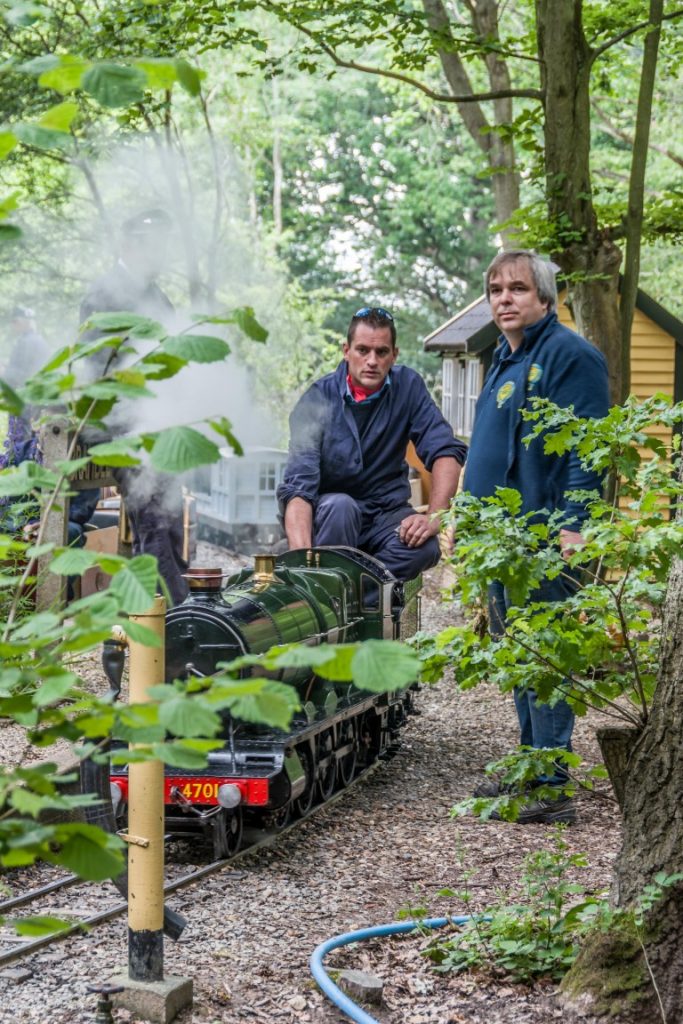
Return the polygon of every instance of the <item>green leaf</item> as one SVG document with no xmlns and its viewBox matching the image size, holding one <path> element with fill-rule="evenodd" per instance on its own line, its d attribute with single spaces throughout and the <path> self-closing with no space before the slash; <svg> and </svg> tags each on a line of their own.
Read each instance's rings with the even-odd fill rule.
<svg viewBox="0 0 683 1024">
<path fill-rule="evenodd" d="M 147 81 L 147 89 L 169 91 L 178 79 L 176 61 L 162 58 L 146 58 L 142 60 L 136 60 L 134 66 L 145 73 Z"/>
<path fill-rule="evenodd" d="M 226 699 L 223 703 L 235 717 L 244 721 L 260 723 L 283 730 L 288 728 L 293 714 L 299 705 L 298 693 L 291 687 L 271 680 L 251 679 L 249 683 L 260 682 L 264 684 L 262 690 L 257 693 L 250 693 Z"/>
<path fill-rule="evenodd" d="M 156 351 L 144 357 L 140 361 L 140 367 L 148 380 L 162 380 L 174 377 L 183 368 L 188 365 L 186 360 L 170 355 L 166 352 Z"/>
<path fill-rule="evenodd" d="M 48 611 L 34 614 L 26 619 L 11 633 L 14 640 L 45 636 L 55 629 L 60 623 L 60 617 L 52 612 Z"/>
<path fill-rule="evenodd" d="M 4 159 L 16 146 L 18 143 L 18 139 L 14 132 L 8 130 L 0 131 L 0 159 Z"/>
<path fill-rule="evenodd" d="M 223 360 L 230 352 L 230 347 L 225 341 L 217 337 L 208 335 L 188 335 L 167 336 L 162 345 L 163 351 L 189 362 L 202 363 L 209 363 Z"/>
<path fill-rule="evenodd" d="M 226 440 L 234 452 L 241 457 L 244 453 L 243 448 L 239 440 L 232 432 L 232 425 L 228 419 L 223 417 L 221 418 L 209 420 L 208 423 L 214 431 L 216 431 L 220 436 Z"/>
<path fill-rule="evenodd" d="M 0 379 L 0 407 L 5 411 L 13 415 L 21 415 L 24 408 L 24 404 L 22 400 L 16 392 L 5 381 Z"/>
<path fill-rule="evenodd" d="M 210 741 L 203 743 L 196 740 L 188 740 L 187 742 L 177 741 L 173 743 L 155 744 L 152 749 L 155 757 L 172 767 L 187 768 L 201 768 L 206 765 L 208 752 L 213 749 L 217 749 L 223 745 L 223 740 Z"/>
<path fill-rule="evenodd" d="M 159 708 L 159 722 L 170 732 L 181 737 L 212 737 L 216 735 L 221 724 L 220 716 L 206 707 L 198 700 L 183 694 L 179 694 L 163 702 Z"/>
<path fill-rule="evenodd" d="M 140 623 L 129 620 L 125 620 L 121 626 L 127 636 L 133 641 L 149 647 L 161 647 L 163 643 L 162 639 L 152 630 Z"/>
<path fill-rule="evenodd" d="M 182 86 L 191 96 L 195 97 L 199 95 L 201 90 L 201 76 L 199 71 L 193 67 L 185 59 L 178 59 L 176 63 L 177 78 Z"/>
<path fill-rule="evenodd" d="M 36 707 L 41 707 L 46 706 L 60 700 L 70 692 L 78 681 L 76 675 L 68 673 L 62 673 L 48 680 L 41 685 L 35 693 L 33 697 L 33 702 Z"/>
<path fill-rule="evenodd" d="M 152 555 L 140 555 L 130 560 L 122 570 L 116 573 L 109 587 L 110 593 L 118 598 L 122 609 L 129 614 L 143 614 L 151 608 L 157 589 L 158 570 L 156 560 Z"/>
<path fill-rule="evenodd" d="M 63 826 L 59 831 L 70 830 L 65 840 L 59 837 L 61 845 L 59 851 L 50 858 L 55 863 L 67 868 L 80 877 L 90 881 L 100 881 L 117 876 L 123 868 L 124 861 L 118 837 L 110 836 L 97 828 L 85 825 Z"/>
<path fill-rule="evenodd" d="M 22 236 L 22 229 L 16 225 L 3 223 L 0 223 L 0 243 L 13 242 L 21 238 Z"/>
<path fill-rule="evenodd" d="M 187 427 L 178 427 L 165 430 L 156 437 L 151 452 L 151 462 L 154 468 L 161 472 L 180 473 L 201 465 L 213 463 L 220 459 L 220 451 L 217 445 L 193 428 Z"/>
<path fill-rule="evenodd" d="M 401 688 L 418 680 L 420 668 L 419 657 L 413 649 L 392 641 L 368 640 L 359 646 L 352 663 L 354 685 L 360 688 L 376 692 Z"/>
<path fill-rule="evenodd" d="M 98 556 L 96 552 L 80 548 L 70 548 L 64 550 L 51 561 L 48 569 L 54 574 L 67 576 L 74 575 L 81 576 L 85 571 L 98 562 Z"/>
<path fill-rule="evenodd" d="M 23 143 L 40 149 L 51 150 L 59 150 L 63 151 L 71 148 L 72 142 L 71 137 L 64 132 L 33 124 L 19 124 L 14 127 L 15 136 Z"/>
<path fill-rule="evenodd" d="M 23 2 L 6 3 L 3 7 L 2 16 L 6 22 L 10 25 L 18 27 L 27 27 L 33 24 L 38 20 L 45 17 L 45 12 L 43 7 L 38 3 L 34 3 L 29 0 L 23 0 Z"/>
<path fill-rule="evenodd" d="M 38 84 L 42 87 L 52 89 L 62 94 L 66 94 L 75 90 L 80 87 L 82 76 L 91 67 L 90 63 L 80 58 L 68 55 L 63 55 L 58 58 L 58 64 L 53 63 L 48 69 L 44 70 L 38 79 Z"/>
<path fill-rule="evenodd" d="M 67 930 L 71 927 L 72 923 L 55 917 L 47 916 L 33 916 L 14 920 L 11 922 L 17 934 L 25 936 L 38 937 L 55 934 Z"/>
<path fill-rule="evenodd" d="M 26 461 L 17 466 L 0 471 L 0 495 L 9 496 L 19 496 L 28 494 L 34 490 L 45 489 L 52 489 L 58 484 L 57 476 L 37 463 Z"/>
<path fill-rule="evenodd" d="M 261 343 L 265 342 L 268 336 L 268 331 L 259 323 L 254 314 L 254 310 L 250 307 L 242 307 L 234 310 L 233 315 L 234 321 L 240 328 L 250 339 Z"/>
<path fill-rule="evenodd" d="M 164 336 L 166 332 L 158 322 L 131 312 L 124 311 L 118 312 L 93 313 L 81 327 L 81 330 L 90 329 L 105 332 L 118 332 L 131 333 L 138 337 L 151 337 Z M 157 334 L 159 330 L 161 334 Z"/>
<path fill-rule="evenodd" d="M 147 83 L 147 75 L 140 69 L 110 62 L 101 62 L 91 67 L 81 78 L 81 87 L 98 101 L 102 106 L 113 109 L 130 106 L 142 100 Z"/>
<path fill-rule="evenodd" d="M 78 105 L 72 101 L 65 101 L 47 110 L 40 119 L 38 123 L 43 127 L 57 131 L 64 132 L 68 132 L 74 119 L 78 113 Z"/>
<path fill-rule="evenodd" d="M 334 657 L 323 664 L 317 666 L 316 672 L 320 677 L 333 681 L 351 681 L 353 677 L 353 660 L 357 652 L 356 645 L 329 645 L 334 653 Z"/>
<path fill-rule="evenodd" d="M 126 439 L 93 445 L 89 450 L 90 459 L 95 465 L 118 466 L 134 466 L 140 464 L 140 459 L 131 453 L 131 447 L 140 447 L 131 440 Z"/>
</svg>

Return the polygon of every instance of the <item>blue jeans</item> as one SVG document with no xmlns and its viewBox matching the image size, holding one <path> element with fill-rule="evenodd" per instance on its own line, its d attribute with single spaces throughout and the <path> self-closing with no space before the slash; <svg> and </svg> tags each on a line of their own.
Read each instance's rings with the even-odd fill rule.
<svg viewBox="0 0 683 1024">
<path fill-rule="evenodd" d="M 329 493 L 320 496 L 315 509 L 313 526 L 315 546 L 349 546 L 359 549 L 376 558 L 398 579 L 402 581 L 413 579 L 425 570 L 436 565 L 440 557 L 440 550 L 437 537 L 432 537 L 421 546 L 413 548 L 407 546 L 398 538 L 397 527 L 408 516 L 415 514 L 415 509 L 407 504 L 386 512 L 366 513 L 352 497 L 343 493 Z"/>
<path fill-rule="evenodd" d="M 515 686 L 514 698 L 520 729 L 520 744 L 538 749 L 559 747 L 572 751 L 571 740 L 575 718 L 574 712 L 565 700 L 560 700 L 552 706 L 537 701 L 535 691 Z M 490 634 L 495 638 L 503 635 L 506 625 L 507 612 L 511 604 L 507 591 L 498 581 L 489 586 L 488 595 L 490 627 Z M 539 588 L 530 594 L 529 602 L 565 600 L 576 589 L 570 581 L 563 577 L 543 581 Z M 563 783 L 568 775 L 561 762 L 556 765 L 555 775 L 542 778 L 538 781 L 556 784 Z"/>
</svg>

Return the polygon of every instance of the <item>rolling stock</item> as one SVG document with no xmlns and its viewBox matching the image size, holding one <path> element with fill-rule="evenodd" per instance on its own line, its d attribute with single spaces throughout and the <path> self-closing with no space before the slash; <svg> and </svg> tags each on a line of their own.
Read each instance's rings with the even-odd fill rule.
<svg viewBox="0 0 683 1024">
<path fill-rule="evenodd" d="M 210 840 L 215 858 L 229 856 L 240 848 L 244 825 L 273 830 L 284 828 L 292 815 L 305 815 L 315 801 L 323 801 L 351 782 L 359 770 L 395 748 L 400 730 L 412 708 L 412 687 L 380 693 L 359 690 L 351 684 L 323 680 L 304 668 L 281 669 L 277 677 L 298 690 L 300 706 L 286 732 L 240 720 L 229 712 L 223 712 L 223 747 L 209 754 L 207 766 L 197 770 L 165 769 L 166 832 L 172 836 L 203 835 Z M 166 616 L 166 681 L 213 675 L 219 663 L 227 663 L 244 654 L 261 654 L 278 644 L 300 643 L 308 645 L 350 643 L 372 639 L 405 639 L 419 628 L 420 579 L 401 584 L 375 559 L 352 548 L 314 548 L 289 551 L 279 556 L 257 556 L 254 569 L 245 569 L 224 583 L 220 570 L 198 569 L 188 574 L 191 595 Z M 127 771 L 116 768 L 111 775 L 112 797 L 119 821 L 125 816 L 128 791 Z"/>
</svg>

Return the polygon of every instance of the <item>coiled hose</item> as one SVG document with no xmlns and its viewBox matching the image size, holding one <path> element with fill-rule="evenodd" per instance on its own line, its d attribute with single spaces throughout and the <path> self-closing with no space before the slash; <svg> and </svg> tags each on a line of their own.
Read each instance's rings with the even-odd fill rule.
<svg viewBox="0 0 683 1024">
<path fill-rule="evenodd" d="M 409 932 L 419 927 L 435 929 L 450 924 L 460 926 L 465 924 L 471 919 L 469 914 L 444 918 L 435 918 L 418 921 L 395 922 L 350 932 L 328 939 L 315 949 L 310 960 L 311 972 L 315 981 L 326 996 L 344 1013 L 357 1024 L 378 1024 L 377 1020 L 365 1012 L 355 1003 L 332 981 L 323 965 L 323 961 L 326 955 L 333 950 L 348 944 L 373 938 Z"/>
</svg>

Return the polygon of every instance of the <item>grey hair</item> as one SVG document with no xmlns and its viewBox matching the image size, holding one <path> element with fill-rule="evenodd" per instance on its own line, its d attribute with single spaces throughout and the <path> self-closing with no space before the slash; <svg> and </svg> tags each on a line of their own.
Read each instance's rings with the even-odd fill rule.
<svg viewBox="0 0 683 1024">
<path fill-rule="evenodd" d="M 556 267 L 548 260 L 540 256 L 532 250 L 518 249 L 504 251 L 496 255 L 486 270 L 484 278 L 486 298 L 490 300 L 490 281 L 493 274 L 499 271 L 503 265 L 522 259 L 527 260 L 540 302 L 548 304 L 548 313 L 556 310 L 558 298 L 556 280 Z"/>
</svg>

